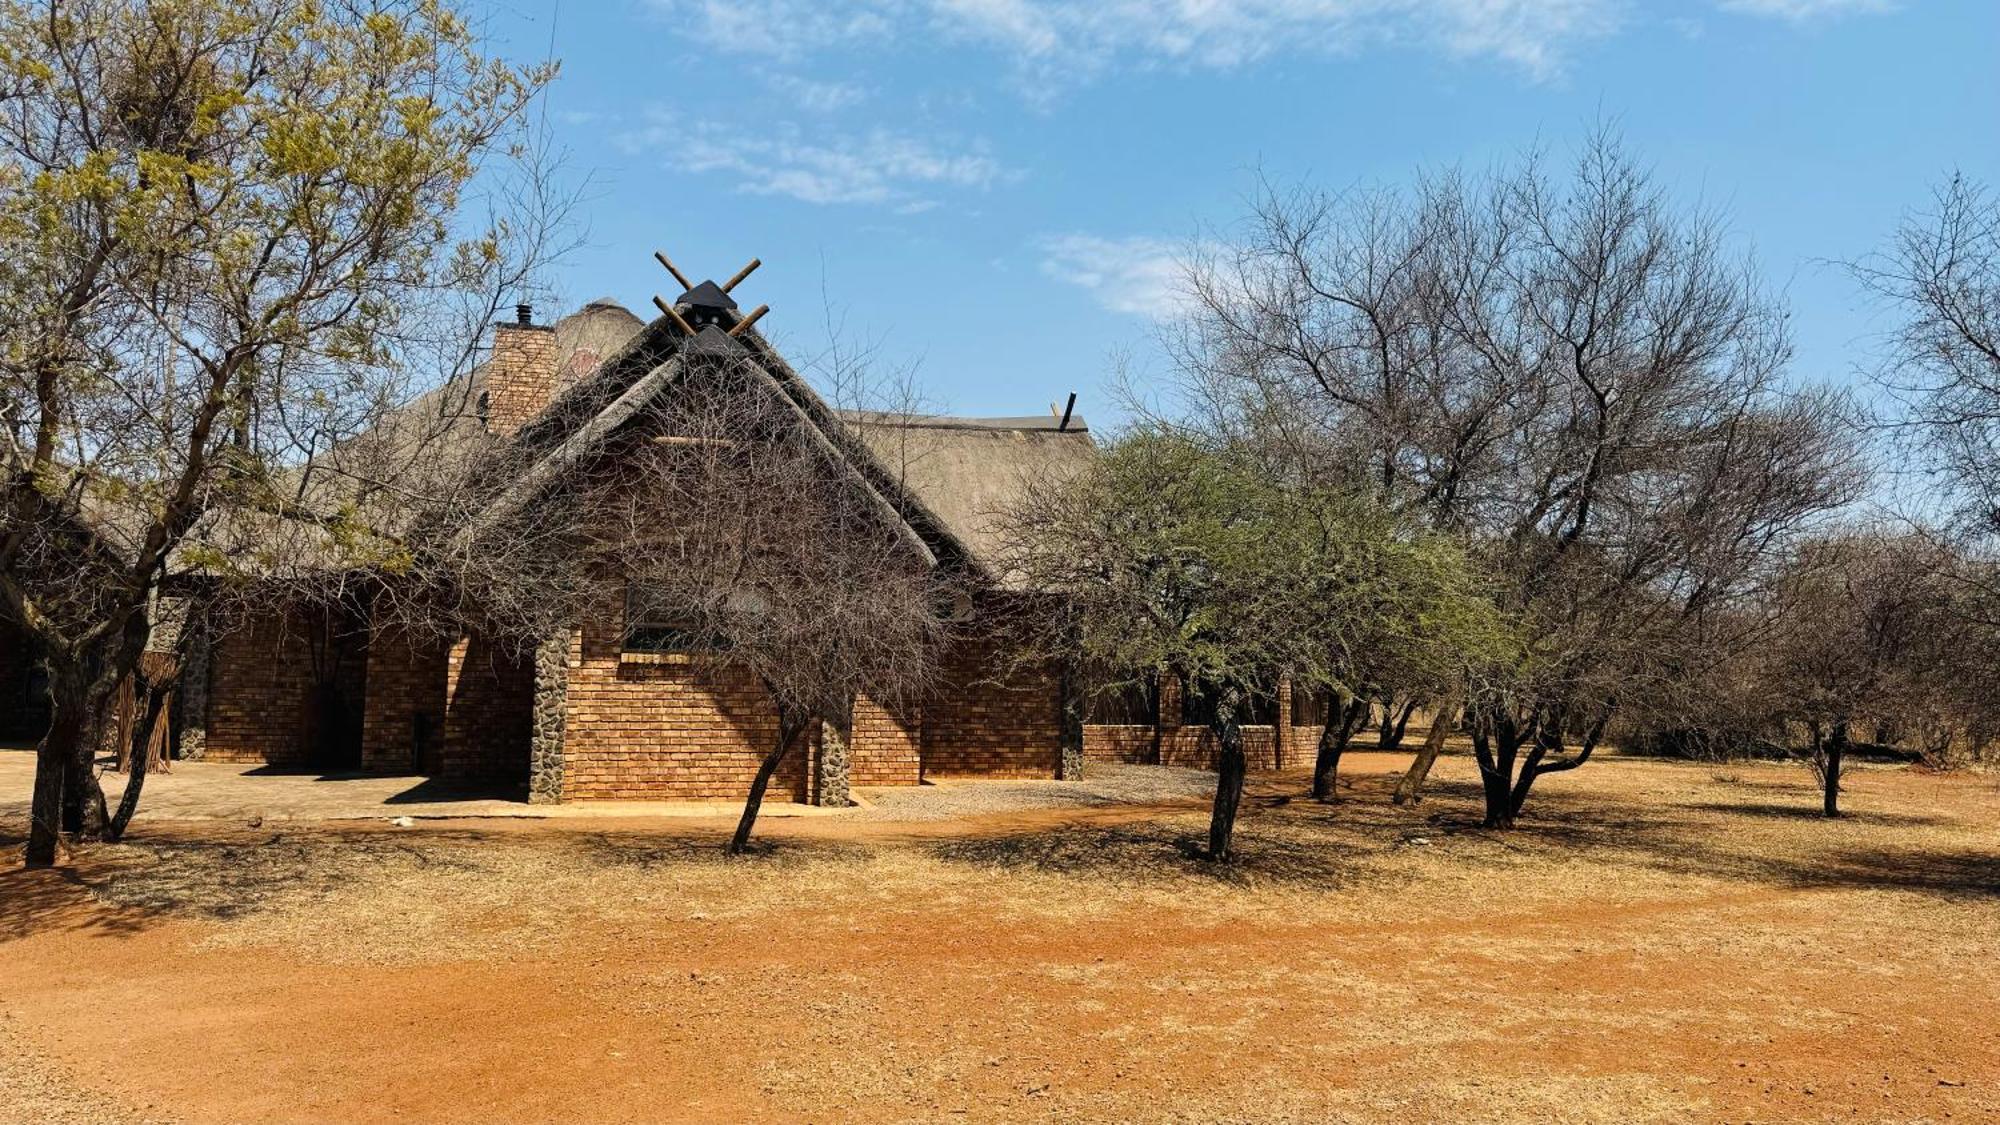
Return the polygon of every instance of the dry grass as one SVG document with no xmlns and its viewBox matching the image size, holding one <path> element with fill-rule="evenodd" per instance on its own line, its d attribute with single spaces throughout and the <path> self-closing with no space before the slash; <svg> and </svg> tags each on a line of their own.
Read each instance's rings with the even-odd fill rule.
<svg viewBox="0 0 2000 1125">
<path fill-rule="evenodd" d="M 2000 791 L 1992 779 L 1867 768 L 1851 780 L 1850 818 L 1819 820 L 1804 772 L 1781 766 L 1712 767 L 1612 758 L 1546 785 L 1525 828 L 1505 835 L 1480 831 L 1465 762 L 1447 759 L 1432 798 L 1413 811 L 1386 803 L 1387 774 L 1367 774 L 1333 807 L 1294 797 L 1298 778 L 1260 781 L 1240 832 L 1241 862 L 1219 869 L 1194 857 L 1206 811 L 1168 807 L 1108 819 L 1022 813 L 921 835 L 837 822 L 774 824 L 764 852 L 743 863 L 722 858 L 713 832 L 562 824 L 222 833 L 191 828 L 92 855 L 79 872 L 93 902 L 85 920 L 54 904 L 12 925 L 15 971 L 74 942 L 162 945 L 184 972 L 250 973 L 228 1040 L 208 1056 L 222 1072 L 273 1074 L 296 1021 L 316 1019 L 338 1040 L 346 1013 L 327 990 L 395 989 L 395 1003 L 460 1012 L 452 1058 L 471 1100 L 358 1102 L 374 1064 L 413 1047 L 357 1015 L 353 1063 L 309 1068 L 321 1107 L 340 1115 L 535 1116 L 539 1102 L 478 1083 L 502 1056 L 582 1117 L 814 1114 L 829 1106 L 869 1119 L 1436 1120 L 1666 1121 L 1702 1117 L 1922 1119 L 2000 1115 L 2000 1042 L 1984 1013 L 2000 1009 Z M 530 995 L 481 1025 L 466 991 L 523 989 Z M 195 1098 L 188 1117 L 227 1118 L 271 1105 Z M 509 1038 L 582 1050 L 559 1069 Z M 137 994 L 164 987 L 155 970 L 129 969 Z M 213 1028 L 217 1012 L 188 1010 L 189 1022 Z M 589 1101 L 620 1089 L 645 1101 Z"/>
</svg>

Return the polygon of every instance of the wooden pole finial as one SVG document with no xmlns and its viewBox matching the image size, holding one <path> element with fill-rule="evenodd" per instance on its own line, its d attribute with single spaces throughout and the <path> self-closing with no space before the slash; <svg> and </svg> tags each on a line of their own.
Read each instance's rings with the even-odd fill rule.
<svg viewBox="0 0 2000 1125">
<path fill-rule="evenodd" d="M 690 290 L 694 288 L 693 284 L 683 275 L 663 252 L 657 250 L 653 253 L 656 259 L 682 286 L 684 290 Z"/>
<path fill-rule="evenodd" d="M 687 336 L 691 337 L 695 335 L 696 331 L 674 307 L 658 295 L 654 295 L 652 299 L 657 308 L 680 328 Z"/>
<path fill-rule="evenodd" d="M 732 291 L 734 287 L 740 283 L 761 266 L 761 259 L 753 257 L 751 261 L 721 286 L 724 292 Z"/>
<path fill-rule="evenodd" d="M 740 335 L 747 330 L 759 319 L 769 311 L 769 305 L 760 305 L 730 329 L 729 335 L 734 336 Z"/>
</svg>

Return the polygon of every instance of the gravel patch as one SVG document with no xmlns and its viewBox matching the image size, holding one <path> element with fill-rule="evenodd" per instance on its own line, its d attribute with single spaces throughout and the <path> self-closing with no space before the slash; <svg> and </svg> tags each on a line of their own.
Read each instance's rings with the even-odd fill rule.
<svg viewBox="0 0 2000 1125">
<path fill-rule="evenodd" d="M 172 1119 L 149 1112 L 139 1112 L 110 1095 L 85 1087 L 74 1074 L 52 1057 L 28 1044 L 9 1015 L 0 1011 L 0 1125 L 164 1125 Z"/>
<path fill-rule="evenodd" d="M 1055 808 L 1095 808 L 1122 805 L 1146 805 L 1212 797 L 1216 775 L 1206 770 L 1118 763 L 1090 763 L 1085 778 L 1077 781 L 1028 780 L 1002 781 L 947 779 L 919 786 L 870 788 L 859 791 L 870 806 L 851 810 L 842 816 L 846 820 L 896 822 L 944 821 L 988 814 Z"/>
</svg>

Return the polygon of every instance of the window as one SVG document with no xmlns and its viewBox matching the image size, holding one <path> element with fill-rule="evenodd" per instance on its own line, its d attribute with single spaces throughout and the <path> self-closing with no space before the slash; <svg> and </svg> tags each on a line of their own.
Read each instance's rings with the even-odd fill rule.
<svg viewBox="0 0 2000 1125">
<path fill-rule="evenodd" d="M 691 654 L 715 651 L 726 647 L 714 638 L 703 636 L 695 623 L 687 615 L 672 612 L 662 605 L 664 599 L 657 593 L 629 584 L 625 596 L 625 631 L 623 645 L 625 651 L 666 654 Z"/>
</svg>

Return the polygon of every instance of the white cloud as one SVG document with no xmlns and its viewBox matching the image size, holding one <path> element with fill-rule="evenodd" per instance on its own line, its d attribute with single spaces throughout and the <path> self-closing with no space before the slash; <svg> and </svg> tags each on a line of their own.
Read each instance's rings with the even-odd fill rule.
<svg viewBox="0 0 2000 1125">
<path fill-rule="evenodd" d="M 1806 22 L 1811 20 L 1858 14 L 1879 13 L 1892 10 L 1896 5 L 1889 0 L 1720 0 L 1719 6 L 1726 10 L 1748 15 L 1778 18 L 1794 22 Z"/>
<path fill-rule="evenodd" d="M 718 49 L 794 58 L 810 51 L 929 34 L 994 49 L 1039 81 L 1062 84 L 1121 65 L 1172 64 L 1229 68 L 1279 54 L 1341 54 L 1379 45 L 1415 45 L 1458 58 L 1489 58 L 1512 64 L 1540 79 L 1558 73 L 1569 47 L 1613 30 L 1626 0 L 746 0 L 653 0 L 698 39 Z"/>
<path fill-rule="evenodd" d="M 682 27 L 696 39 L 718 49 L 792 59 L 824 48 L 890 38 L 900 13 L 908 6 L 901 0 L 652 0 L 653 6 L 668 21 Z"/>
<path fill-rule="evenodd" d="M 687 172 L 725 174 L 735 178 L 737 189 L 754 194 L 784 196 L 816 204 L 890 204 L 909 214 L 933 205 L 921 193 L 936 188 L 980 189 L 1015 177 L 994 158 L 979 151 L 950 151 L 928 141 L 878 128 L 855 136 L 814 132 L 810 138 L 794 125 L 732 131 L 712 125 L 688 129 L 672 122 L 670 116 L 659 111 L 654 125 L 619 139 L 627 152 L 658 150 L 675 166 Z"/>
<path fill-rule="evenodd" d="M 869 92 L 858 84 L 835 81 L 821 81 L 780 73 L 768 76 L 766 80 L 773 90 L 786 100 L 787 104 L 800 111 L 818 114 L 828 114 L 852 107 L 867 99 Z"/>
<path fill-rule="evenodd" d="M 1077 232 L 1043 238 L 1041 270 L 1046 276 L 1087 290 L 1100 305 L 1115 312 L 1162 319 L 1185 307 L 1188 297 L 1184 285 L 1183 246 L 1166 240 L 1147 237 L 1109 238 Z"/>
</svg>

